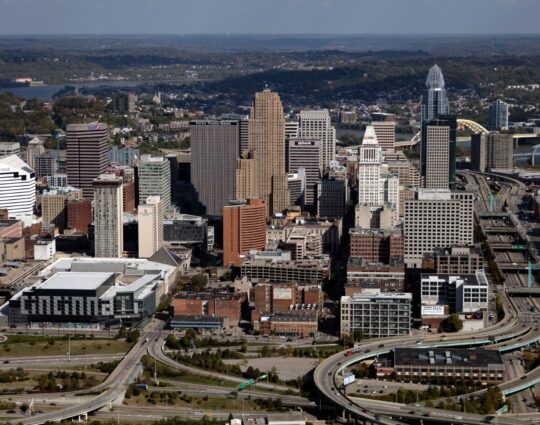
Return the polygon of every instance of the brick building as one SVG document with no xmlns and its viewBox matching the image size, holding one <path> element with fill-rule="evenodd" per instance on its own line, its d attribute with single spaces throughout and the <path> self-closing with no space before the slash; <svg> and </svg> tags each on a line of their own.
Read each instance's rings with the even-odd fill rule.
<svg viewBox="0 0 540 425">
<path fill-rule="evenodd" d="M 88 228 L 89 224 L 93 222 L 92 211 L 92 201 L 89 199 L 84 199 L 80 200 L 76 200 L 68 201 L 67 206 L 67 213 L 68 217 L 67 224 L 70 229 L 86 234 L 88 233 Z"/>
<path fill-rule="evenodd" d="M 227 319 L 230 325 L 236 324 L 240 321 L 241 315 L 241 308 L 245 298 L 243 295 L 220 292 L 212 292 L 194 293 L 182 292 L 177 295 L 173 301 L 173 316 L 203 316 L 219 317 Z"/>
<path fill-rule="evenodd" d="M 301 306 L 303 305 L 320 306 L 322 297 L 321 288 L 319 284 L 300 284 L 292 282 L 288 283 L 279 283 L 275 284 L 265 283 L 258 283 L 251 291 L 251 302 L 255 311 L 271 313 L 288 311 L 294 306 Z"/>
<path fill-rule="evenodd" d="M 403 258 L 404 252 L 404 239 L 400 231 L 388 231 L 368 229 L 353 228 L 349 230 L 350 246 L 350 257 L 361 257 L 368 261 L 384 263 L 389 263 L 391 258 Z"/>
</svg>

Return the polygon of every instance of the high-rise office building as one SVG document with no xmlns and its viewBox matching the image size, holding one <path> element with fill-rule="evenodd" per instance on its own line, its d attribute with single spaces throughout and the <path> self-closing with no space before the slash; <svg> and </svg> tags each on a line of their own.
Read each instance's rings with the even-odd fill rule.
<svg viewBox="0 0 540 425">
<path fill-rule="evenodd" d="M 131 114 L 135 112 L 135 110 L 137 99 L 137 94 L 123 91 L 113 93 L 112 102 L 113 112 L 119 114 Z"/>
<path fill-rule="evenodd" d="M 509 105 L 503 101 L 498 99 L 489 105 L 489 118 L 488 129 L 494 131 L 499 131 L 508 128 Z"/>
<path fill-rule="evenodd" d="M 297 173 L 290 173 L 287 175 L 288 181 L 288 187 L 290 194 L 290 205 L 295 205 L 303 207 L 304 203 L 304 199 L 306 187 L 306 174 L 304 169 L 300 168 Z"/>
<path fill-rule="evenodd" d="M 396 119 L 394 114 L 384 113 L 374 113 L 371 115 L 372 121 L 371 125 L 373 126 L 379 144 L 382 150 L 387 151 L 394 151 L 395 145 L 395 137 Z"/>
<path fill-rule="evenodd" d="M 513 138 L 511 134 L 503 134 L 494 132 L 489 134 L 481 133 L 472 135 L 471 146 L 471 161 L 473 169 L 483 172 L 494 169 L 513 169 Z"/>
<path fill-rule="evenodd" d="M 191 181 L 198 195 L 198 199 L 202 206 L 204 214 L 211 216 L 221 216 L 224 206 L 228 205 L 229 201 L 236 198 L 236 174 L 237 160 L 239 156 L 240 136 L 240 121 L 194 121 L 190 123 L 191 145 Z"/>
<path fill-rule="evenodd" d="M 324 109 L 325 110 L 309 110 L 300 112 L 299 131 L 299 138 L 320 140 L 322 147 L 322 154 L 323 170 L 329 167 L 331 161 L 335 160 L 336 133 L 335 129 L 331 124 L 331 118 L 328 110 Z"/>
<path fill-rule="evenodd" d="M 249 151 L 244 151 L 241 156 L 236 162 L 236 195 L 235 199 L 246 199 L 254 197 L 257 192 L 256 181 L 256 175 L 255 162 L 253 152 Z"/>
<path fill-rule="evenodd" d="M 305 197 L 304 202 L 306 207 L 314 207 L 316 202 L 317 186 L 322 174 L 322 145 L 319 140 L 299 139 L 289 139 L 287 142 L 287 169 L 288 173 L 298 173 L 299 169 L 304 168 L 306 177 L 305 188 Z"/>
<path fill-rule="evenodd" d="M 426 86 L 427 90 L 425 94 L 422 98 L 421 115 L 421 123 L 423 124 L 436 118 L 440 115 L 445 115 L 449 114 L 449 104 L 445 86 L 444 78 L 441 70 L 438 65 L 434 65 L 429 71 L 426 81 Z"/>
<path fill-rule="evenodd" d="M 113 163 L 117 165 L 124 166 L 133 166 L 137 161 L 140 157 L 138 148 L 127 147 L 125 148 L 120 148 L 117 146 L 112 146 L 108 153 L 108 157 L 109 163 Z"/>
<path fill-rule="evenodd" d="M 0 142 L 0 158 L 7 157 L 13 155 L 19 156 L 20 158 L 20 144 L 16 142 Z"/>
<path fill-rule="evenodd" d="M 31 226 L 33 214 L 36 201 L 36 194 L 35 173 L 29 166 L 16 155 L 12 155 L 0 159 L 0 209 L 4 209 L 8 211 L 9 216 L 22 221 L 25 226 Z"/>
<path fill-rule="evenodd" d="M 254 152 L 256 168 L 256 182 L 257 196 L 265 202 L 269 215 L 281 212 L 289 206 L 290 196 L 288 189 L 287 176 L 285 169 L 285 123 L 282 105 L 278 94 L 266 89 L 261 92 L 257 92 L 254 99 L 249 122 L 249 150 Z"/>
<path fill-rule="evenodd" d="M 27 149 L 27 163 L 32 169 L 36 170 L 36 165 L 35 160 L 36 156 L 41 155 L 45 152 L 44 142 L 40 138 L 36 137 L 29 141 Z"/>
<path fill-rule="evenodd" d="M 223 212 L 223 265 L 232 264 L 241 265 L 243 255 L 252 250 L 263 250 L 266 244 L 266 215 L 267 209 L 264 201 L 260 199 L 247 199 L 249 200 L 233 205 L 224 207 Z"/>
<path fill-rule="evenodd" d="M 295 139 L 299 137 L 299 122 L 297 121 L 286 121 L 285 124 L 285 136 L 286 140 L 293 139 Z"/>
<path fill-rule="evenodd" d="M 367 126 L 362 143 L 359 147 L 358 160 L 358 203 L 355 213 L 355 226 L 366 228 L 393 227 L 399 216 L 399 178 L 397 174 L 387 172 L 387 167 L 383 167 L 386 173 L 382 174 L 383 168 L 381 149 L 373 126 Z"/>
<path fill-rule="evenodd" d="M 118 177 L 113 174 L 103 174 L 93 180 L 94 196 L 94 235 L 95 257 L 122 257 L 123 245 L 123 205 L 122 178 Z"/>
<path fill-rule="evenodd" d="M 347 183 L 345 180 L 328 179 L 324 179 L 320 180 L 317 186 L 317 215 L 322 218 L 342 218 L 345 214 Z"/>
<path fill-rule="evenodd" d="M 108 154 L 109 130 L 106 124 L 98 123 L 93 123 L 89 124 L 71 124 L 66 127 L 66 156 L 67 164 L 66 166 L 69 184 L 74 187 L 82 189 L 84 198 L 91 198 L 94 196 L 93 181 L 95 179 L 106 171 L 108 164 Z"/>
<path fill-rule="evenodd" d="M 441 115 L 439 119 L 435 119 L 424 123 L 422 129 L 420 160 L 420 167 L 422 183 L 422 187 L 429 189 L 454 189 L 455 185 L 456 155 L 456 117 L 451 115 L 443 116 Z"/>
<path fill-rule="evenodd" d="M 358 205 L 379 206 L 383 204 L 383 200 L 381 196 L 381 175 L 380 173 L 382 161 L 381 154 L 381 148 L 378 142 L 373 126 L 367 126 L 364 135 L 362 143 L 359 147 L 358 158 Z"/>
<path fill-rule="evenodd" d="M 138 165 L 138 180 L 139 200 L 144 200 L 151 196 L 159 196 L 163 204 L 164 210 L 171 205 L 171 188 L 170 165 L 169 161 L 163 157 L 153 157 L 150 155 L 142 155 L 141 159 Z"/>
<path fill-rule="evenodd" d="M 138 238 L 139 258 L 149 258 L 163 246 L 164 232 L 163 218 L 164 214 L 161 199 L 157 196 L 147 197 L 144 204 L 138 206 Z"/>
<path fill-rule="evenodd" d="M 405 248 L 405 262 L 408 267 L 415 268 L 421 267 L 424 254 L 433 252 L 435 248 L 442 248 L 459 245 L 469 245 L 473 243 L 474 216 L 474 194 L 467 192 L 452 192 L 448 190 L 435 190 L 419 189 L 415 199 L 405 201 L 404 224 Z"/>
<path fill-rule="evenodd" d="M 57 173 L 58 168 L 57 163 L 57 157 L 56 152 L 48 151 L 41 154 L 34 156 L 34 168 L 37 177 L 45 177 L 52 176 Z"/>
</svg>

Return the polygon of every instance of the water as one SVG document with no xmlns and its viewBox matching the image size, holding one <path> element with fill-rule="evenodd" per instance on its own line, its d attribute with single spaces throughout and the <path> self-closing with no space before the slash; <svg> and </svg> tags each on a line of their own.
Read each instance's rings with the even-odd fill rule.
<svg viewBox="0 0 540 425">
<path fill-rule="evenodd" d="M 29 86 L 9 87 L 0 87 L 0 92 L 11 92 L 16 96 L 23 99 L 30 99 L 34 98 L 42 100 L 48 100 L 52 98 L 54 94 L 55 94 L 61 90 L 67 85 L 72 87 L 81 88 L 85 87 L 89 88 L 106 87 L 134 87 L 138 85 L 138 82 L 128 81 L 102 81 L 100 82 L 76 83 L 59 84 L 55 85 L 36 86 L 34 87 Z"/>
<path fill-rule="evenodd" d="M 343 135 L 348 133 L 360 138 L 362 138 L 364 134 L 364 130 L 352 129 L 340 128 L 336 128 L 336 135 L 337 139 L 340 139 Z M 410 140 L 413 136 L 412 134 L 400 133 L 396 133 L 396 140 Z"/>
</svg>

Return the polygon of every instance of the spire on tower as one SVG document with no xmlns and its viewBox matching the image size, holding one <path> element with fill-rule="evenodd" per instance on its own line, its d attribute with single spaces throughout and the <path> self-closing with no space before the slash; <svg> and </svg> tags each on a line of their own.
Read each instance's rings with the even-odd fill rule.
<svg viewBox="0 0 540 425">
<path fill-rule="evenodd" d="M 444 89 L 445 83 L 443 75 L 441 70 L 439 66 L 435 64 L 434 66 L 430 68 L 426 81 L 426 87 L 429 89 Z"/>
<path fill-rule="evenodd" d="M 370 145 L 368 144 L 374 145 L 378 145 L 378 142 L 374 128 L 372 125 L 367 125 L 365 131 L 363 138 L 362 144 L 365 145 Z"/>
</svg>

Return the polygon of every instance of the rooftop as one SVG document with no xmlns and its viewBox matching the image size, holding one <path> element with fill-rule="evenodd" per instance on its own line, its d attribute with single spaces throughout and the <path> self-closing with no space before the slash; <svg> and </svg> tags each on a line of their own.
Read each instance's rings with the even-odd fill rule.
<svg viewBox="0 0 540 425">
<path fill-rule="evenodd" d="M 0 168 L 6 167 L 15 169 L 22 170 L 28 173 L 33 173 L 33 171 L 28 164 L 27 164 L 21 159 L 16 155 L 9 155 L 0 159 Z"/>
<path fill-rule="evenodd" d="M 412 293 L 384 292 L 379 291 L 373 294 L 363 293 L 356 293 L 351 296 L 341 296 L 341 302 L 348 301 L 374 301 L 387 299 L 388 300 L 403 300 L 412 301 Z"/>
<path fill-rule="evenodd" d="M 496 350 L 472 349 L 474 350 L 464 349 L 438 349 L 404 348 L 396 348 L 394 351 L 394 365 L 442 365 L 465 366 L 472 367 L 476 366 L 497 365 L 504 366 L 500 352 Z"/>
<path fill-rule="evenodd" d="M 39 289 L 56 290 L 76 289 L 79 290 L 95 290 L 105 283 L 108 279 L 114 275 L 113 273 L 99 272 L 86 273 L 66 272 L 58 272 L 37 286 Z"/>
</svg>

